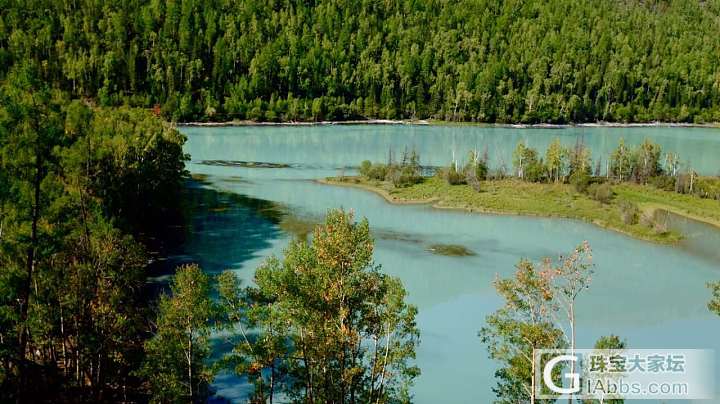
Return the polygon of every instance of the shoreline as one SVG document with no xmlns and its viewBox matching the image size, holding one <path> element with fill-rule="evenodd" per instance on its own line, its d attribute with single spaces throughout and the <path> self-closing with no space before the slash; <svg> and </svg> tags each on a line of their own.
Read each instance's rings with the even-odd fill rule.
<svg viewBox="0 0 720 404">
<path fill-rule="evenodd" d="M 334 180 L 329 178 L 313 180 L 318 183 L 331 186 L 342 186 L 360 189 L 374 193 L 380 196 L 388 203 L 396 205 L 429 205 L 435 209 L 453 210 L 484 214 L 508 216 L 517 216 L 553 218 L 576 220 L 594 225 L 604 229 L 616 232 L 632 238 L 659 244 L 674 245 L 680 242 L 684 237 L 664 239 L 660 237 L 649 237 L 639 233 L 635 233 L 613 225 L 607 222 L 578 215 L 572 215 L 545 213 L 538 213 L 508 209 L 504 210 L 463 206 L 455 206 L 442 204 L 442 200 L 437 197 L 425 199 L 416 199 L 398 198 L 392 195 L 386 190 L 380 187 L 369 184 Z M 720 222 L 710 218 L 704 218 L 667 205 L 648 203 L 641 207 L 651 213 L 657 210 L 664 210 L 697 222 L 709 225 L 720 230 Z"/>
<path fill-rule="evenodd" d="M 513 124 L 499 123 L 467 122 L 446 121 L 429 119 L 415 120 L 370 119 L 368 120 L 324 121 L 308 121 L 265 122 L 246 120 L 238 120 L 214 122 L 178 122 L 173 124 L 178 127 L 241 127 L 264 126 L 270 127 L 281 126 L 304 126 L 359 125 L 397 125 L 420 126 L 463 126 L 497 128 L 534 129 L 596 128 L 655 128 L 659 127 L 678 128 L 703 128 L 720 129 L 720 122 L 699 124 L 675 122 L 660 122 L 660 121 L 641 123 L 604 122 L 606 121 L 562 124 L 553 124 L 545 123 L 529 124 L 517 123 Z"/>
<path fill-rule="evenodd" d="M 442 205 L 438 203 L 438 198 L 433 198 L 426 200 L 415 199 L 413 200 L 393 198 L 388 192 L 383 189 L 364 184 L 360 184 L 348 182 L 336 181 L 325 179 L 319 179 L 315 182 L 322 184 L 332 186 L 341 186 L 355 188 L 375 193 L 380 196 L 388 203 L 395 205 L 429 205 L 434 209 L 463 211 L 471 213 L 504 216 L 523 216 L 528 217 L 543 218 L 576 220 L 594 225 L 607 230 L 613 231 L 634 239 L 642 240 L 658 244 L 672 245 L 677 244 L 680 240 L 663 241 L 658 239 L 647 238 L 639 236 L 613 226 L 608 226 L 601 222 L 596 220 L 589 220 L 579 217 L 559 214 L 555 215 L 505 210 L 483 209 Z"/>
<path fill-rule="evenodd" d="M 720 220 L 716 220 L 709 218 L 704 218 L 685 211 L 681 209 L 666 205 L 659 204 L 657 203 L 649 202 L 647 203 L 641 204 L 641 208 L 645 208 L 649 212 L 663 211 L 671 213 L 693 221 L 713 227 L 720 230 Z"/>
</svg>

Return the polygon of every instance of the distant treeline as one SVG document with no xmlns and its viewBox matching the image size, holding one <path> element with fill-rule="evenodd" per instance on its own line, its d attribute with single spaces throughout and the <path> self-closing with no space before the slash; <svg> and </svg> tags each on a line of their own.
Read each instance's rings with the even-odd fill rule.
<svg viewBox="0 0 720 404">
<path fill-rule="evenodd" d="M 27 2 L 9 0 L 0 6 L 0 81 L 18 62 L 36 61 L 46 81 L 76 97 L 88 97 L 105 106 L 124 104 L 157 109 L 167 118 L 181 121 L 243 119 L 275 121 L 368 118 L 433 118 L 462 121 L 513 122 L 647 121 L 655 120 L 691 122 L 720 121 L 720 7 L 719 1 L 554 0 L 510 1 L 465 0 L 450 2 L 432 0 L 378 1 L 317 0 L 308 2 L 251 0 L 105 1 L 40 0 Z"/>
<path fill-rule="evenodd" d="M 480 191 L 480 181 L 516 177 L 528 182 L 571 183 L 579 192 L 588 192 L 588 188 L 603 182 L 613 183 L 630 182 L 653 185 L 658 188 L 683 194 L 691 194 L 704 198 L 720 200 L 720 177 L 700 176 L 690 167 L 681 165 L 679 154 L 669 152 L 664 154 L 660 145 L 647 139 L 637 146 L 630 146 L 621 138 L 617 147 L 604 161 L 601 156 L 593 162 L 590 149 L 580 140 L 572 147 L 564 147 L 558 138 L 554 138 L 543 155 L 522 141 L 517 144 L 512 156 L 512 171 L 504 163 L 496 167 L 490 167 L 487 148 L 481 153 L 477 150 L 471 150 L 463 163 L 454 157 L 447 167 L 425 167 L 451 185 L 468 184 Z M 420 164 L 420 155 L 415 151 L 406 148 L 398 162 L 390 150 L 387 163 L 373 163 L 367 160 L 362 162 L 359 168 L 360 175 L 370 180 L 391 182 L 397 187 L 409 186 L 423 181 L 423 168 Z"/>
</svg>

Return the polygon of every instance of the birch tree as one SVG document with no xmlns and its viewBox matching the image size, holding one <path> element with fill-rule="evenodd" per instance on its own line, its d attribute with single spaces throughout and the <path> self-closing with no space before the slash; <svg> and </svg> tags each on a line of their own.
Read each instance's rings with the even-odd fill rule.
<svg viewBox="0 0 720 404">
<path fill-rule="evenodd" d="M 545 162 L 547 166 L 549 180 L 559 183 L 565 168 L 568 152 L 561 144 L 559 138 L 555 138 L 551 143 L 546 151 Z"/>
<path fill-rule="evenodd" d="M 156 333 L 146 344 L 147 357 L 142 373 L 149 381 L 154 402 L 197 402 L 202 400 L 207 393 L 207 384 L 212 380 L 213 372 L 205 363 L 209 356 L 210 348 L 208 340 L 216 310 L 210 296 L 210 281 L 208 276 L 195 264 L 179 267 L 170 286 L 171 294 L 162 295 L 159 304 Z"/>
<path fill-rule="evenodd" d="M 499 361 L 501 365 L 500 369 L 496 372 L 497 384 L 493 389 L 497 396 L 497 403 L 536 403 L 535 368 L 534 356 L 537 349 L 558 349 L 566 346 L 562 331 L 552 322 L 553 298 L 548 280 L 542 277 L 540 272 L 533 263 L 527 260 L 521 260 L 516 267 L 516 271 L 513 277 L 504 279 L 496 279 L 494 285 L 498 293 L 504 300 L 504 306 L 486 318 L 486 325 L 478 332 L 482 342 L 488 345 L 490 358 Z"/>
<path fill-rule="evenodd" d="M 548 283 L 553 302 L 553 313 L 559 314 L 556 318 L 556 325 L 563 330 L 572 354 L 574 354 L 576 343 L 576 315 L 575 304 L 580 293 L 589 288 L 594 270 L 592 262 L 592 252 L 588 242 L 582 242 L 569 256 L 559 256 L 557 264 L 548 258 L 543 261 L 541 275 Z M 571 361 L 571 372 L 575 371 L 575 363 Z"/>
<path fill-rule="evenodd" d="M 281 360 L 293 382 L 282 387 L 290 398 L 302 403 L 381 403 L 410 401 L 409 387 L 420 370 L 411 363 L 420 337 L 415 321 L 416 307 L 406 304 L 406 293 L 399 279 L 383 274 L 372 259 L 374 246 L 367 220 L 355 222 L 352 213 L 332 209 L 328 214 L 325 223 L 314 230 L 312 243 L 302 240 L 294 241 L 284 253 L 283 259 L 271 258 L 255 273 L 257 287 L 253 292 L 258 300 L 266 302 L 267 310 L 258 323 L 261 337 L 269 331 L 285 336 L 292 353 Z"/>
</svg>

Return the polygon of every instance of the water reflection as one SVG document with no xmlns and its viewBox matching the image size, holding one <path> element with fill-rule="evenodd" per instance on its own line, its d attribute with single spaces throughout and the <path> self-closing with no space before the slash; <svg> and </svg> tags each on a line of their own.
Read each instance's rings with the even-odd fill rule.
<svg viewBox="0 0 720 404">
<path fill-rule="evenodd" d="M 543 152 L 554 138 L 558 137 L 565 146 L 572 146 L 581 140 L 592 150 L 593 160 L 606 160 L 621 138 L 629 145 L 639 144 L 647 137 L 660 144 L 664 152 L 677 152 L 683 165 L 691 165 L 697 172 L 707 175 L 720 175 L 720 128 L 638 127 L 615 128 L 599 127 L 575 127 L 559 129 L 490 127 L 476 126 L 366 125 L 344 126 L 254 127 L 221 127 L 207 128 L 189 127 L 181 128 L 189 137 L 187 148 L 191 153 L 194 161 L 209 160 L 234 160 L 291 164 L 336 170 L 349 165 L 356 166 L 363 160 L 386 161 L 390 150 L 397 155 L 407 148 L 414 148 L 420 153 L 422 165 L 440 166 L 449 164 L 454 152 L 458 158 L 464 157 L 470 150 L 487 151 L 492 166 L 512 166 L 512 151 L 518 142 L 522 141 Z"/>
<path fill-rule="evenodd" d="M 669 228 L 676 230 L 682 234 L 684 238 L 680 243 L 680 247 L 688 251 L 695 256 L 702 257 L 713 263 L 720 263 L 720 231 L 714 226 L 693 220 L 667 211 L 660 210 L 655 213 L 659 219 L 667 223 Z"/>
</svg>

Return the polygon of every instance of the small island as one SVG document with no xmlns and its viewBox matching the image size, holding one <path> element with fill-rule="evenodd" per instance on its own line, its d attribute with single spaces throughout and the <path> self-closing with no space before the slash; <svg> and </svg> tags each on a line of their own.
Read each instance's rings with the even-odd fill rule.
<svg viewBox="0 0 720 404">
<path fill-rule="evenodd" d="M 609 173 L 593 172 L 588 152 L 581 144 L 573 150 L 565 150 L 556 141 L 550 146 L 544 159 L 534 150 L 520 144 L 514 154 L 514 172 L 509 174 L 487 168 L 487 159 L 472 151 L 464 166 L 455 161 L 445 168 L 436 168 L 433 175 L 424 175 L 415 152 L 407 153 L 400 163 L 376 164 L 364 161 L 360 168 L 361 175 L 331 177 L 318 181 L 325 184 L 357 187 L 376 193 L 392 204 L 432 204 L 435 208 L 456 209 L 489 214 L 504 214 L 567 218 L 581 220 L 640 239 L 667 244 L 675 243 L 682 239 L 682 235 L 668 227 L 666 221 L 655 213 L 665 211 L 720 227 L 720 204 L 717 193 L 718 179 L 714 177 L 700 177 L 694 172 L 680 172 L 667 156 L 669 170 L 661 160 L 661 151 L 658 146 L 647 141 L 636 149 L 620 144 L 612 162 L 608 163 Z"/>
</svg>

